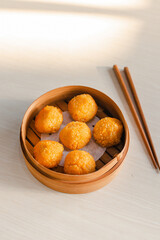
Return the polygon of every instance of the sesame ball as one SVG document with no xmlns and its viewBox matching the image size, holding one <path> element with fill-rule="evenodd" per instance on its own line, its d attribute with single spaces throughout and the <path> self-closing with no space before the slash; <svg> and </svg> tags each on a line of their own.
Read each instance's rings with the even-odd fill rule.
<svg viewBox="0 0 160 240">
<path fill-rule="evenodd" d="M 82 95 L 78 95 L 71 99 L 69 103 L 68 104 L 68 110 L 70 114 L 73 119 L 73 120 L 78 121 L 87 122 L 93 118 L 96 115 L 97 111 L 98 108 L 96 103 L 94 99 L 93 99 L 91 95 L 87 94 L 80 94 Z"/>
<path fill-rule="evenodd" d="M 81 122 L 73 122 L 75 121 L 68 123 L 61 131 L 59 136 L 61 141 L 64 145 L 66 147 L 72 150 L 83 148 L 90 140 L 91 138 L 91 131 L 90 129 L 85 123 Z"/>
<path fill-rule="evenodd" d="M 100 145 L 104 147 L 110 147 L 116 145 L 120 142 L 123 131 L 123 126 L 120 120 L 119 120 L 115 118 L 107 117 L 98 121 L 95 126 L 93 130 L 93 135 L 96 142 Z"/>
<path fill-rule="evenodd" d="M 58 131 L 63 121 L 63 117 L 62 112 L 59 108 L 52 106 L 46 106 L 40 111 L 36 117 L 35 122 L 35 127 L 38 132 L 43 133 L 53 133 L 57 131 Z"/>
<path fill-rule="evenodd" d="M 68 153 L 68 154 L 65 159 L 64 166 L 64 172 L 68 174 L 78 175 L 91 173 L 95 171 L 95 163 L 94 159 L 88 152 L 80 150 L 75 150 Z"/>
<path fill-rule="evenodd" d="M 40 141 L 35 145 L 34 150 L 34 156 L 35 158 L 38 162 L 39 163 L 47 168 L 52 168 L 58 165 L 61 160 L 63 153 L 63 149 L 64 151 L 63 145 L 57 142 L 48 140 L 42 140 L 44 141 Z"/>
</svg>

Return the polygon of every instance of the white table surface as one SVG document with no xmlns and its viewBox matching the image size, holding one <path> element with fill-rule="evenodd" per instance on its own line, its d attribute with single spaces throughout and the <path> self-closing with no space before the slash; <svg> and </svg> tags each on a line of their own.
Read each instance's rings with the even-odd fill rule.
<svg viewBox="0 0 160 240">
<path fill-rule="evenodd" d="M 147 0 L 77 1 L 12 1 L 0 1 L 0 167 L 0 240 L 58 239 L 67 240 L 74 239 L 79 240 L 110 239 L 131 240 L 139 239 L 143 240 L 160 239 L 160 175 L 156 173 L 152 166 L 146 150 L 124 97 L 111 69 L 113 64 L 117 64 L 121 69 L 126 65 L 130 68 L 148 123 L 159 158 L 160 156 L 159 144 L 160 140 L 160 25 L 160 1 Z M 24 163 L 19 144 L 19 130 L 24 113 L 32 101 L 47 91 L 66 85 L 86 85 L 102 91 L 111 97 L 120 107 L 129 125 L 131 141 L 129 151 L 119 175 L 111 183 L 100 190 L 89 194 L 73 195 L 59 193 L 44 186 L 31 175 Z"/>
</svg>

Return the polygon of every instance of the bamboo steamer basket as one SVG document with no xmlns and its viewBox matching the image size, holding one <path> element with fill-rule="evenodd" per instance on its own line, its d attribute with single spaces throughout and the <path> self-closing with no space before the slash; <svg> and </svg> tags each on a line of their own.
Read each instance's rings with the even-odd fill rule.
<svg viewBox="0 0 160 240">
<path fill-rule="evenodd" d="M 56 180 L 60 180 L 66 183 L 85 183 L 90 181 L 94 181 L 100 177 L 108 172 L 112 171 L 114 167 L 118 168 L 119 164 L 123 161 L 127 153 L 129 145 L 129 132 L 127 124 L 124 118 L 122 113 L 118 107 L 113 100 L 103 93 L 95 89 L 83 86 L 68 86 L 55 89 L 50 91 L 46 93 L 33 102 L 27 110 L 24 116 L 21 127 L 20 134 L 20 141 L 22 150 L 24 157 L 27 162 L 30 172 L 33 167 L 32 173 L 36 171 L 46 177 L 50 179 Z M 95 100 L 98 106 L 97 117 L 102 118 L 108 116 L 116 117 L 122 121 L 124 128 L 124 132 L 121 143 L 114 147 L 106 149 L 106 151 L 100 159 L 96 161 L 96 172 L 84 175 L 71 175 L 63 173 L 63 168 L 59 167 L 52 169 L 48 169 L 41 165 L 34 159 L 33 154 L 33 148 L 36 143 L 40 140 L 40 135 L 34 127 L 34 119 L 37 114 L 44 106 L 48 105 L 52 105 L 57 106 L 63 110 L 61 111 L 67 111 L 67 103 L 72 97 L 82 93 L 87 93 L 91 95 Z"/>
</svg>

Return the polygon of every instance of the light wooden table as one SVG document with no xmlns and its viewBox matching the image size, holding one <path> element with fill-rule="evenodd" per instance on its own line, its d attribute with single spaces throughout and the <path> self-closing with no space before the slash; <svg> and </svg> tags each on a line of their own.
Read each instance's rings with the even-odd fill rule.
<svg viewBox="0 0 160 240">
<path fill-rule="evenodd" d="M 87 240 L 108 239 L 133 240 L 138 239 L 145 240 L 160 240 L 160 175 L 156 173 L 151 164 L 142 140 L 121 90 L 111 69 L 113 64 L 117 64 L 121 68 L 127 65 L 130 69 L 153 137 L 158 156 L 160 157 L 159 145 L 160 141 L 160 68 L 160 2 L 148 0 L 112 1 L 47 1 L 0 1 L 0 240 L 56 239 L 61 240 L 80 239 Z M 72 195 L 56 192 L 42 185 L 31 175 L 24 163 L 19 144 L 19 130 L 24 113 L 32 101 L 47 91 L 61 86 L 74 84 L 91 86 L 102 91 L 111 97 L 120 107 L 129 125 L 131 139 L 130 148 L 122 169 L 118 175 L 109 185 L 98 191 L 89 194 L 79 195 Z"/>
</svg>

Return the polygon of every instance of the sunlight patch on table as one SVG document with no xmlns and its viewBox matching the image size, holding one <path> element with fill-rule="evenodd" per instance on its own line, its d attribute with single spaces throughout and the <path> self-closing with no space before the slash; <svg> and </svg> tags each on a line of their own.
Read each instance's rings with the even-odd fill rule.
<svg viewBox="0 0 160 240">
<path fill-rule="evenodd" d="M 124 54 L 128 49 L 119 49 L 119 43 L 124 43 L 129 40 L 131 45 L 134 44 L 134 41 L 141 28 L 141 24 L 140 20 L 135 20 L 124 17 L 112 16 L 102 16 L 104 17 L 82 15 L 66 14 L 60 14 L 25 12 L 2 11 L 0 14 L 0 49 L 1 53 L 0 64 L 4 66 L 11 65 L 14 67 L 22 67 L 26 68 L 44 66 L 42 67 L 51 66 L 57 62 L 61 62 L 62 66 L 69 64 L 75 65 L 80 61 L 82 65 L 87 58 L 87 63 L 89 62 L 99 64 L 107 58 L 111 57 L 113 53 L 120 54 Z"/>
</svg>

